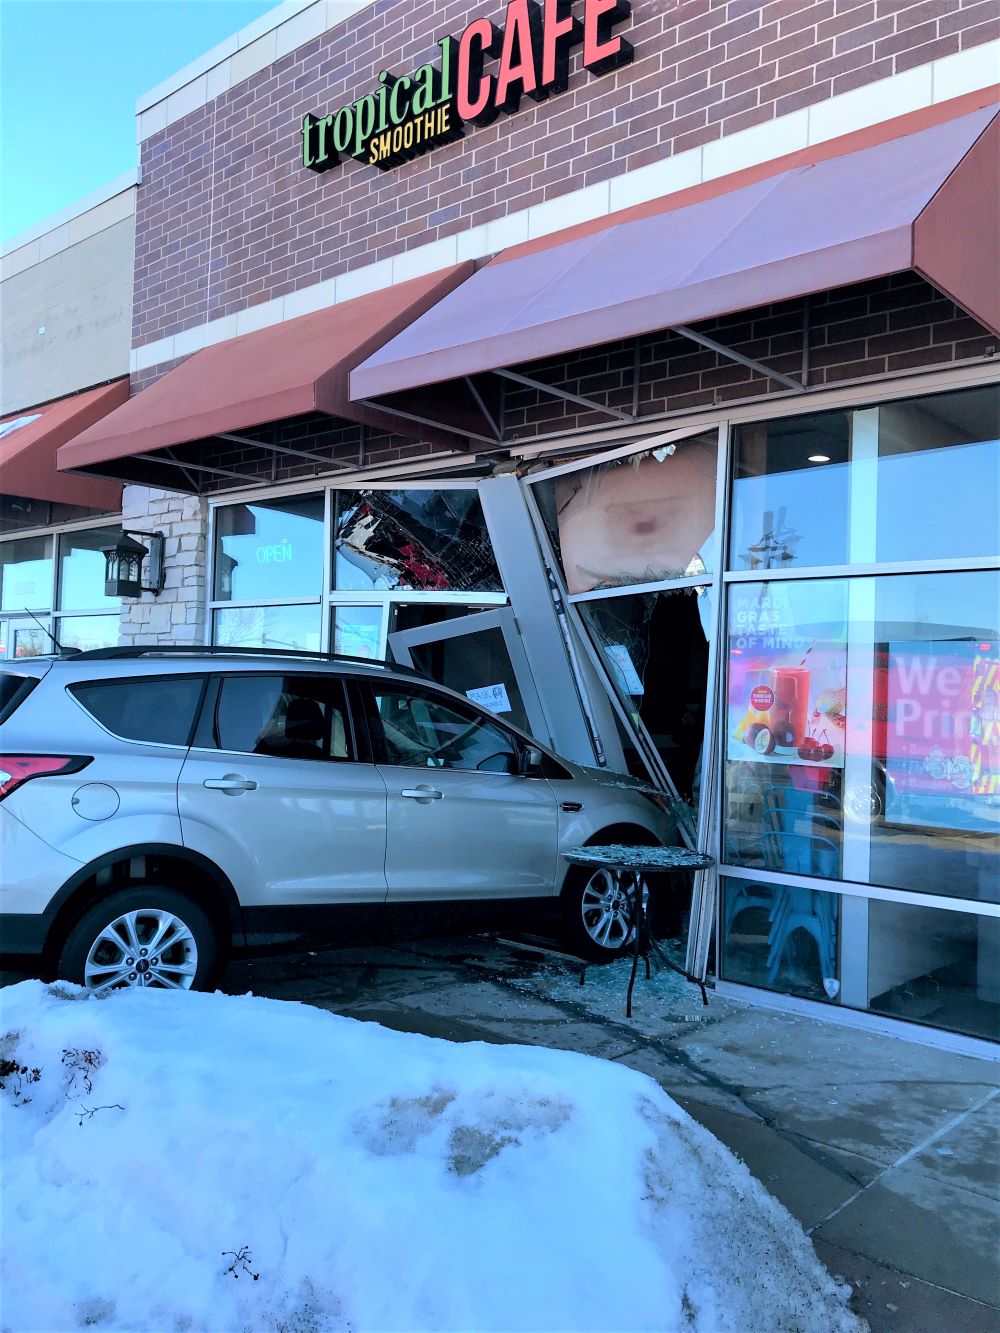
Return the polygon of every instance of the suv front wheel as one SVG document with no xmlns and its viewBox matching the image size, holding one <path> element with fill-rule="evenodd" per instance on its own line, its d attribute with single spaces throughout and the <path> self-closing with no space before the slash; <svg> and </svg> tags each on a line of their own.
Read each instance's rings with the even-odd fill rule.
<svg viewBox="0 0 1000 1333">
<path fill-rule="evenodd" d="M 632 875 L 615 876 L 608 870 L 573 867 L 564 889 L 562 902 L 564 933 L 570 948 L 581 957 L 595 961 L 609 961 L 623 955 L 634 941 L 634 898 L 637 886 L 641 892 L 643 881 Z"/>
<path fill-rule="evenodd" d="M 58 961 L 58 976 L 100 993 L 122 988 L 147 987 L 182 990 L 205 989 L 213 975 L 220 948 L 216 931 L 207 913 L 187 896 L 175 890 L 151 884 L 127 888 L 106 897 L 89 909 L 69 932 Z"/>
</svg>

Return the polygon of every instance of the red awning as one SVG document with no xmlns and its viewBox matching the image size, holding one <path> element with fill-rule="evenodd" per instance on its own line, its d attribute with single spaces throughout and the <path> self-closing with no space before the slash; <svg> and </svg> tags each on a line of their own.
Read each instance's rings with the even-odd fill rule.
<svg viewBox="0 0 1000 1333">
<path fill-rule="evenodd" d="M 399 420 L 350 402 L 347 378 L 352 368 L 470 275 L 474 266 L 469 262 L 424 276 L 201 349 L 60 450 L 58 466 L 189 489 L 182 467 L 166 454 L 168 450 L 317 412 L 398 432 Z M 183 466 L 197 471 L 197 458 L 188 456 Z"/>
<path fill-rule="evenodd" d="M 122 485 L 91 477 L 71 476 L 57 471 L 57 452 L 60 446 L 106 416 L 129 398 L 128 378 L 113 383 L 17 412 L 0 419 L 0 490 L 5 494 L 46 501 L 78 505 L 110 512 L 121 510 Z"/>
<path fill-rule="evenodd" d="M 904 136 L 793 168 L 688 205 L 622 221 L 537 250 L 531 243 L 493 261 L 363 362 L 351 375 L 351 397 L 360 402 L 724 315 L 913 268 L 990 330 L 1000 330 L 1000 268 L 998 264 L 1000 123 L 995 104 Z"/>
</svg>

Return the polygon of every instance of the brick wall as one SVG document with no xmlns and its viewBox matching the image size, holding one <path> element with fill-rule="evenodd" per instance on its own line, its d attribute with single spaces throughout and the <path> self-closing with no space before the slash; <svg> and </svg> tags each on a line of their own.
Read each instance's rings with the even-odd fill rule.
<svg viewBox="0 0 1000 1333">
<path fill-rule="evenodd" d="M 500 0 L 381 0 L 143 143 L 141 184 L 138 195 L 133 345 L 138 346 L 558 196 L 1000 36 L 996 0 L 635 0 L 627 34 L 637 50 L 634 64 L 597 80 L 581 70 L 575 53 L 569 91 L 540 104 L 526 100 L 519 111 L 387 174 L 350 160 L 319 177 L 301 167 L 299 129 L 304 112 L 325 112 L 370 90 L 381 67 L 406 72 L 435 54 L 434 41 L 480 15 L 502 19 Z"/>
<path fill-rule="evenodd" d="M 853 285 L 810 297 L 807 310 L 801 298 L 700 323 L 696 328 L 723 345 L 797 380 L 801 378 L 805 343 L 808 386 L 819 387 L 977 360 L 997 353 L 998 340 L 915 273 L 906 273 Z M 631 411 L 636 365 L 638 369 L 638 416 L 655 417 L 789 392 L 783 384 L 675 334 L 664 332 L 521 366 L 520 370 L 539 381 L 626 411 Z M 608 417 L 580 410 L 531 389 L 508 385 L 503 412 L 504 438 L 510 443 L 550 432 L 607 425 Z"/>
</svg>

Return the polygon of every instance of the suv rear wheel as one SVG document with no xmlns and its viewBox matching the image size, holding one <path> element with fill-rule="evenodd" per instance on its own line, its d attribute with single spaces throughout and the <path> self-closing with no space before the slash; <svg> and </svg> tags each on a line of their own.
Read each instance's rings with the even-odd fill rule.
<svg viewBox="0 0 1000 1333">
<path fill-rule="evenodd" d="M 205 989 L 212 978 L 219 953 L 218 936 L 210 918 L 198 904 L 176 890 L 152 884 L 129 887 L 106 897 L 89 909 L 69 932 L 58 962 L 58 977 L 100 992 L 123 988 Z"/>
</svg>

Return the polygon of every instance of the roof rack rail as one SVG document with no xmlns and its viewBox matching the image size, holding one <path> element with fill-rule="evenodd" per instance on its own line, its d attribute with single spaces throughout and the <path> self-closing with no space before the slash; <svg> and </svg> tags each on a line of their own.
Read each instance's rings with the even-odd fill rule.
<svg viewBox="0 0 1000 1333">
<path fill-rule="evenodd" d="M 149 645 L 117 646 L 76 652 L 70 660 L 77 662 L 112 660 L 126 660 L 149 657 L 170 656 L 202 656 L 272 658 L 279 660 L 304 660 L 346 664 L 384 670 L 425 679 L 424 674 L 410 667 L 381 660 L 320 651 L 197 644 L 174 645 Z"/>
</svg>

